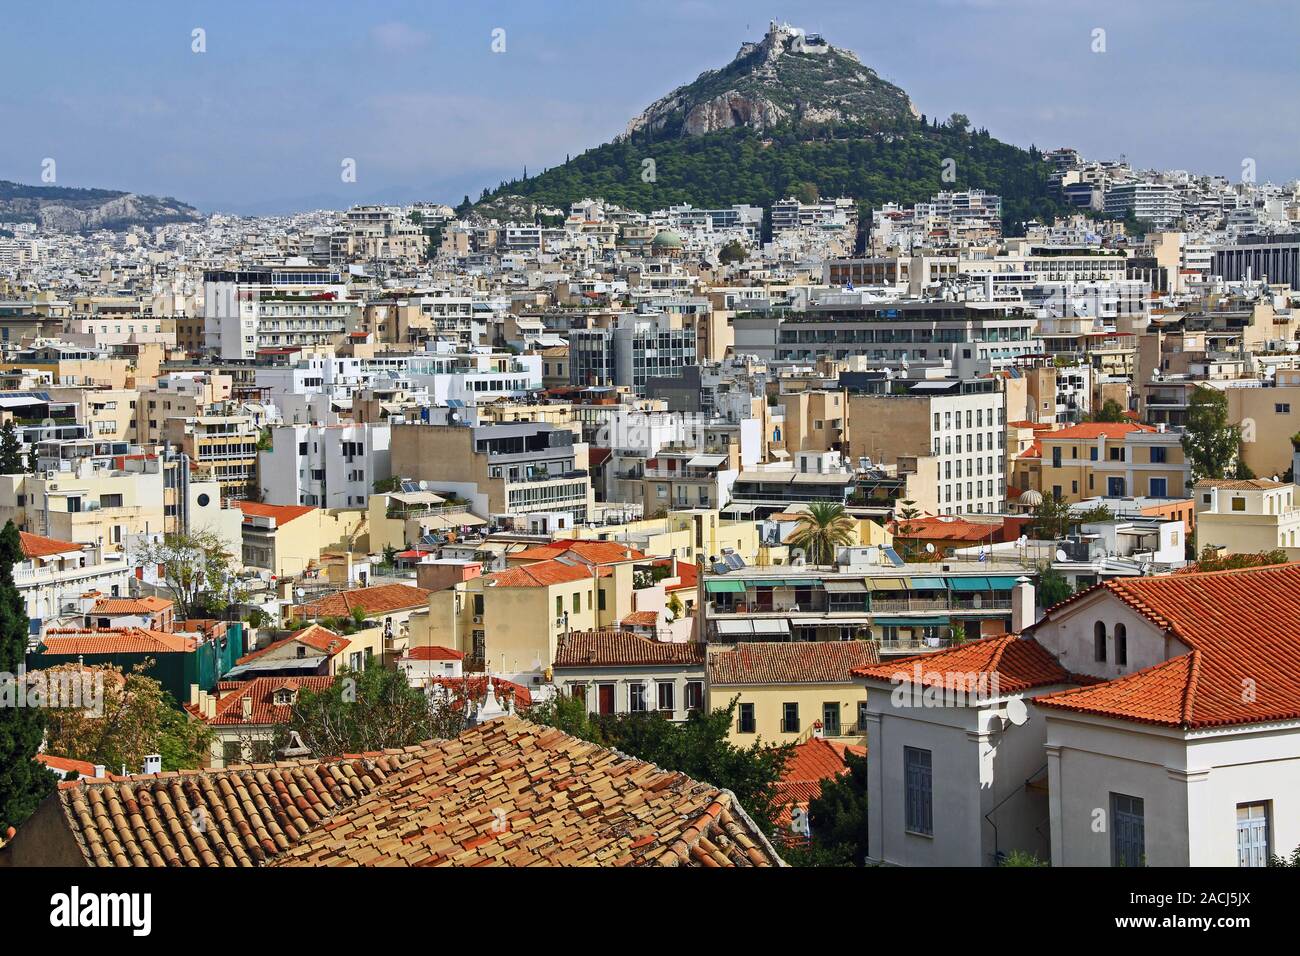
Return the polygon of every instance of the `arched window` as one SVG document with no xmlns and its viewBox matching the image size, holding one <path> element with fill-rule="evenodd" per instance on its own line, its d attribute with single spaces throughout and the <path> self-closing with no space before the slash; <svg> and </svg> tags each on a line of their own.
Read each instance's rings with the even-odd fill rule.
<svg viewBox="0 0 1300 956">
<path fill-rule="evenodd" d="M 1116 663 L 1120 665 L 1127 665 L 1127 644 L 1126 627 L 1122 624 L 1117 624 L 1114 631 L 1116 652 Z"/>
<path fill-rule="evenodd" d="M 1107 658 L 1106 639 L 1106 628 L 1103 622 L 1097 621 L 1094 626 L 1094 657 L 1096 662 L 1106 662 Z"/>
</svg>

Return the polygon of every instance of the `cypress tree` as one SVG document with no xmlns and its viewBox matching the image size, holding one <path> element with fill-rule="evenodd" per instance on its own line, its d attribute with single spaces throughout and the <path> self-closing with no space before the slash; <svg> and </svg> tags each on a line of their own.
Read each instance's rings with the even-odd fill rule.
<svg viewBox="0 0 1300 956">
<path fill-rule="evenodd" d="M 21 441 L 14 423 L 11 418 L 0 427 L 0 474 L 10 475 L 24 473 L 22 454 Z"/>
<path fill-rule="evenodd" d="M 56 777 L 34 759 L 43 740 L 46 715 L 42 709 L 16 705 L 25 689 L 20 686 L 4 686 L 5 682 L 14 682 L 25 657 L 29 628 L 23 600 L 14 582 L 14 566 L 24 559 L 18 530 L 11 519 L 0 533 L 0 833 L 19 825 L 31 815 L 43 798 L 55 788 Z"/>
</svg>

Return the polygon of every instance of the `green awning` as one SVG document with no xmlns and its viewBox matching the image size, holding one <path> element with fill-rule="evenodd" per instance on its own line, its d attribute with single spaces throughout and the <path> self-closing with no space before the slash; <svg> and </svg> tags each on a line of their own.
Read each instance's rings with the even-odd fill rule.
<svg viewBox="0 0 1300 956">
<path fill-rule="evenodd" d="M 782 579 L 764 579 L 762 580 L 750 580 L 751 585 L 755 587 L 782 587 L 788 583 Z"/>
<path fill-rule="evenodd" d="M 917 591 L 941 591 L 946 590 L 947 586 L 944 578 L 912 578 L 912 590 Z"/>
<path fill-rule="evenodd" d="M 874 591 L 901 591 L 906 590 L 904 579 L 898 578 L 868 578 L 868 586 Z"/>
<path fill-rule="evenodd" d="M 991 589 L 988 578 L 982 577 L 954 577 L 948 579 L 952 590 L 967 592 L 986 591 Z"/>
<path fill-rule="evenodd" d="M 988 579 L 991 589 L 996 590 L 1009 590 L 1014 589 L 1017 581 L 1017 577 L 1005 576 L 995 576 Z"/>
<path fill-rule="evenodd" d="M 784 585 L 794 587 L 805 587 L 814 586 L 821 582 L 816 579 L 786 579 L 783 581 Z"/>
<path fill-rule="evenodd" d="M 711 580 L 706 582 L 706 591 L 710 593 L 743 593 L 745 589 L 743 582 L 738 580 Z"/>
</svg>

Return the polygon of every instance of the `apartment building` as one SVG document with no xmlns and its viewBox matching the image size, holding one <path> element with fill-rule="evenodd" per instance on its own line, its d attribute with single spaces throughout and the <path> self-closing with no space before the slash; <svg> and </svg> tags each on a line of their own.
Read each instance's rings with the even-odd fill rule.
<svg viewBox="0 0 1300 956">
<path fill-rule="evenodd" d="M 162 441 L 187 456 L 196 475 L 219 483 L 224 497 L 243 498 L 249 496 L 257 481 L 258 446 L 262 435 L 249 414 L 210 414 L 186 418 L 167 418 L 162 425 Z"/>
<path fill-rule="evenodd" d="M 1071 503 L 1090 497 L 1122 498 L 1132 496 L 1154 498 L 1185 498 L 1191 472 L 1181 442 L 1181 435 L 1164 427 L 1129 423 L 1084 423 L 1052 432 L 1043 432 L 1037 437 L 1042 451 L 1041 474 L 1042 493 Z"/>
<path fill-rule="evenodd" d="M 428 482 L 435 491 L 452 492 L 471 503 L 472 510 L 481 516 L 500 518 L 537 513 L 565 513 L 576 523 L 585 523 L 592 512 L 594 498 L 588 467 L 588 446 L 569 428 L 545 423 L 521 422 L 478 426 L 398 424 L 391 426 L 391 471 L 394 476 Z"/>
<path fill-rule="evenodd" d="M 575 329 L 569 333 L 569 365 L 570 383 L 577 385 L 608 385 L 642 388 L 649 377 L 670 375 L 683 366 L 695 364 L 697 355 L 697 337 L 695 328 L 683 315 L 675 313 L 635 314 L 623 313 L 611 327 Z"/>
<path fill-rule="evenodd" d="M 377 483 L 391 477 L 390 426 L 383 424 L 359 424 L 342 423 L 330 425 L 277 425 L 270 428 L 271 447 L 258 451 L 258 479 L 264 501 L 324 508 L 359 508 L 365 506 Z"/>
<path fill-rule="evenodd" d="M 1300 509 L 1295 504 L 1296 485 L 1265 479 L 1201 479 L 1193 488 L 1197 512 L 1197 553 L 1208 546 L 1231 553 L 1255 554 L 1285 548 L 1291 561 L 1300 558 Z"/>
<path fill-rule="evenodd" d="M 204 274 L 204 319 L 206 351 L 224 360 L 254 360 L 259 350 L 290 346 L 329 349 L 341 342 L 358 306 L 346 299 L 347 287 L 338 271 L 307 264 L 283 264 L 236 270 L 207 270 Z"/>
</svg>

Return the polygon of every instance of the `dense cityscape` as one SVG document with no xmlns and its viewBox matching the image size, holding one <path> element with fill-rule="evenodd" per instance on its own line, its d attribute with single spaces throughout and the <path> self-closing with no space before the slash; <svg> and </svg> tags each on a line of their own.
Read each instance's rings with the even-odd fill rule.
<svg viewBox="0 0 1300 956">
<path fill-rule="evenodd" d="M 62 186 L 54 174 L 0 187 L 0 867 L 645 866 L 728 867 L 1277 867 L 1300 865 L 1300 184 L 1269 181 L 1249 158 L 1226 175 L 998 142 L 963 113 L 931 118 L 831 37 L 773 19 L 729 63 L 662 97 L 608 144 L 471 195 L 256 216 L 198 209 L 179 198 Z"/>
</svg>

